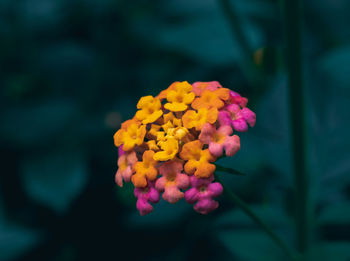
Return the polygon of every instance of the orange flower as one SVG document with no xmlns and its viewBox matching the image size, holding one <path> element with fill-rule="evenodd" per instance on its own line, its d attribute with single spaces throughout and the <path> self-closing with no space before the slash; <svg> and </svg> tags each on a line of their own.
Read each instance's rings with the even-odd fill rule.
<svg viewBox="0 0 350 261">
<path fill-rule="evenodd" d="M 198 178 L 206 178 L 210 177 L 216 168 L 214 164 L 210 164 L 209 162 L 213 162 L 217 159 L 211 155 L 208 149 L 202 150 L 203 144 L 199 140 L 195 140 L 184 145 L 180 154 L 180 156 L 183 160 L 187 160 L 187 161 L 184 167 L 186 173 L 190 174 L 194 174 Z"/>
<path fill-rule="evenodd" d="M 135 187 L 146 187 L 147 185 L 147 180 L 152 181 L 156 179 L 157 177 L 158 171 L 156 167 L 157 161 L 153 159 L 155 152 L 151 150 L 147 150 L 149 151 L 145 151 L 142 158 L 144 160 L 141 162 L 137 162 L 134 166 L 135 171 L 136 173 L 131 178 L 132 181 Z"/>
<path fill-rule="evenodd" d="M 160 92 L 158 96 L 155 97 L 158 98 L 161 100 L 165 99 L 167 95 L 168 92 L 172 90 L 175 90 L 175 86 L 179 83 L 181 83 L 177 81 L 177 82 L 172 83 L 167 89 Z"/>
<path fill-rule="evenodd" d="M 174 90 L 170 90 L 167 94 L 167 101 L 169 102 L 164 105 L 164 108 L 170 111 L 177 112 L 184 111 L 188 108 L 188 104 L 191 104 L 195 97 L 195 95 L 192 91 L 192 86 L 186 81 L 182 82 L 175 85 Z"/>
<path fill-rule="evenodd" d="M 209 110 L 205 108 L 201 108 L 197 112 L 193 110 L 189 110 L 183 115 L 182 119 L 184 127 L 188 128 L 189 129 L 195 127 L 197 131 L 199 131 L 205 123 L 210 123 L 212 124 L 216 122 L 218 115 L 218 110 L 215 108 L 210 108 Z"/>
<path fill-rule="evenodd" d="M 127 130 L 126 129 L 132 124 L 134 124 L 132 123 L 139 125 L 137 126 L 141 125 L 141 122 L 138 120 L 134 118 L 133 118 L 129 120 L 127 120 L 121 124 L 121 129 Z"/>
<path fill-rule="evenodd" d="M 207 90 L 203 91 L 202 95 L 194 100 L 192 104 L 193 109 L 208 108 L 206 109 L 215 108 L 219 109 L 221 108 L 225 105 L 224 101 L 228 100 L 230 97 L 229 93 L 229 89 L 225 88 L 220 88 L 214 91 Z"/>
<path fill-rule="evenodd" d="M 132 122 L 131 122 L 126 129 L 121 129 L 116 132 L 114 136 L 114 141 L 116 146 L 118 147 L 122 145 L 123 143 L 123 150 L 125 151 L 129 151 L 135 147 L 135 145 L 140 145 L 143 143 L 146 132 L 146 127 L 145 125 L 139 126 L 139 124 Z"/>
<path fill-rule="evenodd" d="M 141 110 L 136 112 L 135 117 L 139 120 L 144 124 L 152 123 L 156 121 L 163 113 L 161 109 L 161 103 L 159 99 L 155 98 L 152 96 L 145 96 L 140 99 L 137 105 L 137 108 Z"/>
</svg>

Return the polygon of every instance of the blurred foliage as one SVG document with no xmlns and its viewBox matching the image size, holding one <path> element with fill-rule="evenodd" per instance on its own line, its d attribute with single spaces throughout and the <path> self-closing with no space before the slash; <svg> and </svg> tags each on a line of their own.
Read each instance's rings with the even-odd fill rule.
<svg viewBox="0 0 350 261">
<path fill-rule="evenodd" d="M 283 256 L 262 232 L 222 196 L 219 209 L 208 216 L 197 215 L 186 202 L 171 205 L 161 201 L 150 216 L 140 217 L 136 210 L 131 186 L 120 189 L 114 184 L 117 156 L 112 137 L 122 122 L 132 116 L 139 97 L 148 94 L 155 95 L 175 80 L 208 81 L 215 80 L 249 98 L 249 107 L 256 111 L 258 118 L 256 127 L 241 135 L 242 149 L 233 159 L 221 159 L 220 164 L 237 169 L 249 175 L 243 177 L 221 174 L 224 181 L 247 202 L 253 205 L 258 214 L 291 245 L 293 244 L 292 201 L 292 185 L 289 138 L 289 120 L 285 74 L 281 54 L 284 47 L 278 0 L 242 0 L 232 1 L 251 49 L 258 52 L 250 54 L 265 75 L 264 86 L 253 86 L 250 78 L 243 70 L 244 59 L 240 45 L 230 32 L 229 24 L 216 0 L 127 1 L 123 0 L 23 0 L 19 1 L 1 0 L 0 5 L 0 138 L 2 165 L 0 177 L 0 260 L 194 260 L 281 260 Z M 314 248 L 310 253 L 310 260 L 350 260 L 350 171 L 349 150 L 350 46 L 349 18 L 350 5 L 348 0 L 305 1 L 304 53 L 307 106 L 305 131 L 308 135 L 308 166 L 314 212 Z"/>
</svg>

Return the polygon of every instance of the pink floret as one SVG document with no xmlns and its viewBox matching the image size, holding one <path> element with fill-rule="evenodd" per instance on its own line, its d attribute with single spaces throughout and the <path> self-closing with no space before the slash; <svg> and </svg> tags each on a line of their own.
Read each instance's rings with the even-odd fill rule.
<svg viewBox="0 0 350 261">
<path fill-rule="evenodd" d="M 154 184 L 154 182 L 148 182 L 148 185 L 144 188 L 140 188 L 136 187 L 134 191 L 134 194 L 136 198 L 137 196 L 137 201 L 136 206 L 139 211 L 141 216 L 147 215 L 153 211 L 153 206 L 149 203 L 156 203 L 160 200 L 160 196 L 159 192 L 155 189 Z"/>
<path fill-rule="evenodd" d="M 204 144 L 208 144 L 210 153 L 215 157 L 219 157 L 223 155 L 223 151 L 225 150 L 227 156 L 233 156 L 240 148 L 240 138 L 236 135 L 230 136 L 233 132 L 232 128 L 228 125 L 224 125 L 217 129 L 216 130 L 215 126 L 208 123 L 206 123 L 203 127 L 199 136 L 200 141 Z"/>
<path fill-rule="evenodd" d="M 212 211 L 219 207 L 219 203 L 213 199 L 213 197 L 217 197 L 221 195 L 223 191 L 222 185 L 217 182 L 212 183 L 214 177 L 212 176 L 207 179 L 199 179 L 192 175 L 190 179 L 192 188 L 185 192 L 185 198 L 187 202 L 191 204 L 195 204 L 194 206 L 194 210 L 202 214 L 207 214 Z"/>
<path fill-rule="evenodd" d="M 237 131 L 244 132 L 248 130 L 248 123 L 252 128 L 255 124 L 256 120 L 256 116 L 254 112 L 247 108 L 243 108 L 241 109 L 239 105 L 235 104 L 230 104 L 220 111 L 218 116 L 218 120 L 221 126 L 226 125 L 233 126 L 233 128 Z"/>
</svg>

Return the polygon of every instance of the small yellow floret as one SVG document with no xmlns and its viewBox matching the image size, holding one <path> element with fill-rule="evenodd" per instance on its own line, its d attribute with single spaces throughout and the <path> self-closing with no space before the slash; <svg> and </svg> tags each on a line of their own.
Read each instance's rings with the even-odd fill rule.
<svg viewBox="0 0 350 261">
<path fill-rule="evenodd" d="M 218 110 L 215 108 L 208 109 L 204 108 L 200 108 L 197 112 L 193 110 L 189 110 L 183 115 L 182 119 L 184 127 L 189 128 L 187 129 L 194 128 L 198 131 L 202 128 L 204 124 L 208 122 L 209 123 L 213 124 L 217 120 L 218 114 Z"/>
<path fill-rule="evenodd" d="M 167 103 L 163 106 L 168 110 L 175 112 L 185 111 L 188 107 L 188 104 L 191 104 L 195 97 L 195 95 L 192 91 L 192 86 L 186 81 L 180 83 L 177 83 L 173 90 L 170 90 L 167 94 L 167 99 L 168 103 Z"/>
<path fill-rule="evenodd" d="M 163 112 L 161 109 L 161 103 L 159 99 L 155 98 L 152 96 L 145 96 L 140 99 L 137 105 L 137 108 L 141 110 L 137 111 L 135 117 L 139 120 L 144 124 L 152 123 L 162 116 Z"/>
<path fill-rule="evenodd" d="M 116 132 L 114 136 L 115 145 L 119 147 L 123 144 L 123 149 L 124 151 L 128 151 L 132 149 L 137 145 L 141 145 L 143 143 L 146 132 L 146 127 L 145 125 L 139 126 L 139 125 L 135 123 L 131 123 L 128 127 L 127 129 L 121 129 Z"/>
<path fill-rule="evenodd" d="M 163 151 L 156 152 L 153 157 L 154 160 L 161 161 L 165 161 L 173 159 L 177 153 L 179 148 L 178 142 L 175 138 L 169 137 L 164 141 L 160 142 L 160 146 L 162 150 Z"/>
</svg>

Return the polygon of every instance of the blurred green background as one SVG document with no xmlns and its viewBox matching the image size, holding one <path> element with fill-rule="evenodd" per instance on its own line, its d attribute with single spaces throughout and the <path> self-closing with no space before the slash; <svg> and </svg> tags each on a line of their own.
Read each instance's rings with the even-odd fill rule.
<svg viewBox="0 0 350 261">
<path fill-rule="evenodd" d="M 293 202 L 293 183 L 290 144 L 290 126 L 285 67 L 282 55 L 285 47 L 280 6 L 277 0 L 231 0 L 247 44 L 231 33 L 230 24 L 218 0 L 134 0 L 0 0 L 0 140 L 1 160 L 0 183 L 0 260 L 220 260 L 284 260 L 283 254 L 257 226 L 223 196 L 219 198 L 220 208 L 206 217 L 198 214 L 183 200 L 173 206 L 163 201 L 157 204 L 152 214 L 141 218 L 136 209 L 131 185 L 121 189 L 114 184 L 114 175 L 117 169 L 117 151 L 113 143 L 113 135 L 123 122 L 134 115 L 138 99 L 145 95 L 155 95 L 175 81 L 216 81 L 250 99 L 248 106 L 257 113 L 257 126 L 240 135 L 242 150 L 233 158 L 220 160 L 221 164 L 247 173 L 247 177 L 234 177 L 221 172 L 222 179 L 239 195 L 290 245 L 294 245 Z M 304 0 L 303 53 L 306 103 L 307 167 L 310 183 L 313 242 L 309 260 L 350 260 L 350 138 L 349 134 L 350 70 L 350 2 L 346 0 Z M 251 64 L 262 74 L 258 80 L 247 65 Z"/>
</svg>

